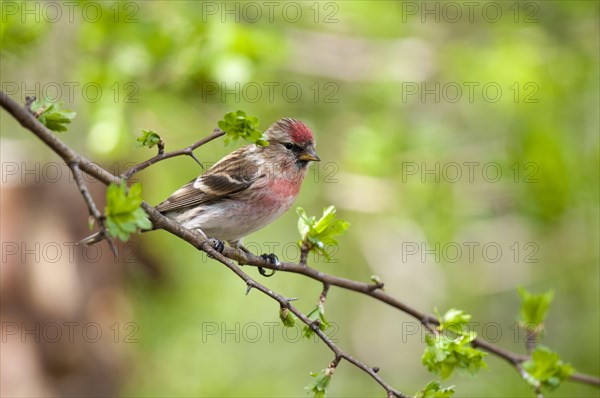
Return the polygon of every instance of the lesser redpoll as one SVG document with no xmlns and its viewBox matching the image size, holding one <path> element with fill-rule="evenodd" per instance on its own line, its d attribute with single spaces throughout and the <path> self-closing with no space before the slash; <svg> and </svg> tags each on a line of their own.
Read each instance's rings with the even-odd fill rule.
<svg viewBox="0 0 600 398">
<path fill-rule="evenodd" d="M 246 145 L 223 158 L 207 171 L 179 189 L 156 207 L 157 210 L 189 229 L 200 229 L 209 237 L 228 242 L 231 246 L 239 247 L 241 238 L 268 225 L 288 210 L 294 202 L 299 192 L 310 162 L 320 160 L 315 150 L 315 141 L 310 128 L 300 121 L 290 118 L 283 118 L 271 125 L 265 133 L 269 146 Z M 80 241 L 84 244 L 91 244 L 102 240 L 102 236 L 98 233 Z"/>
</svg>

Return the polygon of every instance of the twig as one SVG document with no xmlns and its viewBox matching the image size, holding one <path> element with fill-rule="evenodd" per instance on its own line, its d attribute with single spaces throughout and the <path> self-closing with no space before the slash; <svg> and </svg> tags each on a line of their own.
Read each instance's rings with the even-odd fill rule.
<svg viewBox="0 0 600 398">
<path fill-rule="evenodd" d="M 301 246 L 300 251 L 300 258 L 299 263 L 303 265 L 307 265 L 308 255 L 311 249 L 311 245 L 308 241 L 307 239 L 304 239 Z"/>
<path fill-rule="evenodd" d="M 183 149 L 170 152 L 164 154 L 164 144 L 161 139 L 158 145 L 159 151 L 157 155 L 124 171 L 121 177 L 127 180 L 135 174 L 156 163 L 163 160 L 174 157 L 186 155 L 191 157 L 193 159 L 203 168 L 202 164 L 193 153 L 193 150 L 219 137 L 223 136 L 225 132 L 217 128 L 210 135 Z"/>
<path fill-rule="evenodd" d="M 319 296 L 319 306 L 323 307 L 326 301 L 328 292 L 330 288 L 330 285 L 327 283 L 323 283 L 323 287 L 322 291 Z"/>
<path fill-rule="evenodd" d="M 577 382 L 596 386 L 600 386 L 600 381 L 596 376 L 580 373 L 573 373 L 570 378 L 573 381 Z"/>
<path fill-rule="evenodd" d="M 530 330 L 529 328 L 525 328 L 526 334 L 526 339 L 525 343 L 526 349 L 527 354 L 529 355 L 533 352 L 537 345 L 538 341 L 538 332 L 536 329 L 540 326 L 535 326 L 534 329 Z"/>
<path fill-rule="evenodd" d="M 90 216 L 94 218 L 97 222 L 101 233 L 107 241 L 115 258 L 118 257 L 117 249 L 114 240 L 107 230 L 105 223 L 105 217 L 98 209 L 84 181 L 78 162 L 73 161 L 68 163 L 68 165 L 72 172 L 76 183 L 84 199 L 87 204 Z"/>
</svg>

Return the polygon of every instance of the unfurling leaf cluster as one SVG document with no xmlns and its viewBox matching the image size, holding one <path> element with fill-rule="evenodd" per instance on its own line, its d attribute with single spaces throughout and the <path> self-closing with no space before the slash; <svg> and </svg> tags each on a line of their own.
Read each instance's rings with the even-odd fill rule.
<svg viewBox="0 0 600 398">
<path fill-rule="evenodd" d="M 536 326 L 542 325 L 546 317 L 549 307 L 552 302 L 555 293 L 551 290 L 544 293 L 538 294 L 533 294 L 529 292 L 524 288 L 520 287 L 518 291 L 522 301 L 520 311 L 520 319 L 523 324 L 532 324 Z"/>
<path fill-rule="evenodd" d="M 448 331 L 453 332 L 457 334 L 465 334 L 468 328 L 466 328 L 472 317 L 470 314 L 466 314 L 463 310 L 450 309 L 441 317 L 438 313 L 438 318 L 439 324 L 438 329 L 440 332 L 444 331 Z"/>
<path fill-rule="evenodd" d="M 298 228 L 302 239 L 298 243 L 301 248 L 305 246 L 310 250 L 314 250 L 321 254 L 328 259 L 330 258 L 329 253 L 325 250 L 327 245 L 337 245 L 338 241 L 335 237 L 344 234 L 351 224 L 346 221 L 337 218 L 335 206 L 329 206 L 323 210 L 323 214 L 321 218 L 317 220 L 315 216 L 308 217 L 304 209 L 300 207 L 297 208 L 297 214 L 299 215 L 298 224 Z"/>
<path fill-rule="evenodd" d="M 293 327 L 295 324 L 295 317 L 293 313 L 287 308 L 281 305 L 279 315 L 280 319 L 285 327 Z"/>
<path fill-rule="evenodd" d="M 552 351 L 547 347 L 539 345 L 533 350 L 529 359 L 522 363 L 522 368 L 524 372 L 523 377 L 536 391 L 545 388 L 552 390 L 560 386 L 561 382 L 568 378 L 574 372 L 574 368 L 569 364 L 564 362 L 560 359 L 559 354 Z M 519 288 L 518 292 L 521 298 L 520 319 L 520 325 L 527 330 L 529 325 L 533 325 L 536 330 L 535 336 L 538 336 L 538 331 L 543 330 L 543 324 L 546 318 L 547 313 L 554 296 L 554 294 L 552 290 L 538 294 L 532 294 L 524 288 Z"/>
<path fill-rule="evenodd" d="M 323 305 L 319 303 L 309 314 L 308 312 L 307 316 L 312 322 L 319 321 L 319 328 L 322 332 L 326 330 L 331 326 L 325 317 L 325 313 Z M 303 337 L 306 337 L 308 339 L 314 334 L 314 330 L 310 326 L 306 325 L 303 328 Z"/>
<path fill-rule="evenodd" d="M 427 346 L 422 357 L 422 362 L 430 372 L 437 374 L 443 379 L 447 378 L 453 373 L 455 369 L 463 370 L 471 374 L 475 374 L 482 368 L 487 368 L 484 358 L 487 354 L 480 350 L 472 347 L 471 343 L 476 339 L 476 332 L 468 330 L 467 325 L 471 318 L 470 314 L 466 314 L 461 310 L 451 309 L 442 316 L 438 316 L 438 320 L 439 324 L 436 329 L 434 334 L 426 335 L 426 340 Z"/>
<path fill-rule="evenodd" d="M 136 139 L 140 144 L 140 146 L 144 146 L 150 148 L 154 147 L 154 146 L 159 144 L 162 140 L 159 134 L 152 130 L 148 130 L 142 129 L 142 135 L 140 136 Z"/>
<path fill-rule="evenodd" d="M 487 354 L 482 351 L 471 346 L 471 342 L 476 339 L 476 334 L 474 332 L 464 335 L 459 335 L 453 338 L 441 334 L 436 336 L 430 335 L 426 335 L 426 339 L 427 347 L 422 357 L 422 363 L 427 367 L 430 372 L 437 374 L 443 379 L 448 378 L 453 372 L 456 369 L 464 370 L 473 375 L 477 373 L 482 368 L 488 367 L 483 359 Z"/>
<path fill-rule="evenodd" d="M 453 386 L 445 388 L 441 388 L 439 381 L 430 381 L 425 387 L 424 389 L 420 391 L 415 394 L 415 398 L 448 398 L 453 396 L 455 391 Z"/>
<path fill-rule="evenodd" d="M 312 392 L 314 398 L 326 398 L 327 388 L 331 380 L 331 378 L 334 372 L 334 368 L 329 367 L 317 373 L 315 372 L 311 372 L 310 375 L 314 378 L 309 385 L 304 388 L 308 392 Z"/>
<path fill-rule="evenodd" d="M 131 234 L 139 230 L 150 229 L 152 225 L 145 211 L 141 208 L 142 198 L 142 188 L 140 183 L 135 183 L 128 189 L 124 181 L 119 184 L 110 184 L 107 190 L 106 197 L 107 204 L 105 212 L 108 230 L 111 236 L 116 237 L 123 241 L 127 240 Z"/>
<path fill-rule="evenodd" d="M 53 103 L 46 99 L 41 101 L 36 100 L 32 103 L 30 108 L 37 119 L 49 129 L 56 132 L 62 132 L 67 131 L 66 125 L 71 123 L 77 113 L 61 109 L 63 103 L 59 102 Z"/>
<path fill-rule="evenodd" d="M 240 137 L 249 143 L 253 143 L 260 146 L 268 146 L 269 144 L 261 130 L 258 129 L 259 119 L 254 116 L 248 116 L 244 111 L 238 110 L 239 111 L 227 113 L 222 120 L 218 121 L 218 127 L 226 133 L 224 141 L 226 145 L 233 142 L 234 144 Z"/>
<path fill-rule="evenodd" d="M 526 373 L 525 380 L 536 389 L 543 387 L 553 390 L 557 388 L 561 382 L 568 378 L 574 372 L 574 368 L 569 364 L 562 361 L 557 353 L 544 346 L 538 346 L 532 353 L 531 358 L 522 364 L 523 369 Z"/>
</svg>

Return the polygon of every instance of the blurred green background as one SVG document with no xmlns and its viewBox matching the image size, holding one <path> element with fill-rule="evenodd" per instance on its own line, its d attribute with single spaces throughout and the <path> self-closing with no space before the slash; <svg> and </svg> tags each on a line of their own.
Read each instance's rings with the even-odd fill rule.
<svg viewBox="0 0 600 398">
<path fill-rule="evenodd" d="M 544 341 L 579 371 L 599 375 L 599 81 L 599 4 L 591 1 L 503 2 L 402 2 L 380 1 L 316 2 L 225 2 L 151 1 L 43 3 L 2 2 L 2 89 L 21 103 L 27 95 L 48 96 L 79 113 L 70 130 L 60 136 L 73 147 L 117 173 L 155 153 L 135 146 L 141 128 L 159 131 L 169 150 L 182 148 L 209 134 L 226 112 L 242 109 L 260 118 L 262 129 L 283 116 L 301 119 L 314 130 L 322 163 L 312 166 L 296 204 L 314 215 L 331 203 L 352 226 L 329 262 L 312 257 L 312 264 L 322 271 L 367 282 L 373 273 L 384 281 L 388 293 L 427 312 L 457 307 L 473 315 L 476 331 L 505 348 L 524 352 L 524 335 L 517 333 L 518 285 L 536 292 L 555 289 L 555 301 L 549 312 Z M 150 278 L 140 267 L 130 266 L 122 283 L 132 310 L 127 320 L 138 324 L 137 344 L 130 344 L 120 387 L 122 396 L 195 396 L 302 397 L 311 372 L 325 368 L 333 356 L 322 343 L 299 339 L 300 328 L 285 330 L 278 320 L 278 305 L 254 290 L 246 297 L 244 284 L 225 268 L 161 230 L 138 237 L 135 245 L 161 269 L 160 278 Z M 414 320 L 368 298 L 333 288 L 326 306 L 329 321 L 335 323 L 334 337 L 344 349 L 371 365 L 381 367 L 381 376 L 404 393 L 413 393 L 433 378 L 419 362 L 425 344 Z M 455 375 L 443 385 L 456 384 L 459 397 L 518 397 L 534 395 L 514 370 L 495 357 L 488 357 L 489 369 L 474 377 Z M 157 203 L 202 171 L 192 159 L 182 157 L 160 163 L 139 174 L 148 203 Z M 258 253 L 274 251 L 282 260 L 297 261 L 296 213 L 291 210 L 274 224 L 244 239 L 249 248 Z M 280 273 L 263 280 L 253 268 L 244 270 L 284 296 L 300 298 L 296 306 L 308 312 L 317 301 L 320 285 L 302 277 Z M 330 396 L 382 396 L 377 383 L 347 363 L 341 363 L 330 386 Z M 23 159 L 57 160 L 2 111 L 2 141 L 28 143 Z M 598 397 L 598 389 L 567 382 L 548 397 Z M 213 162 L 234 149 L 215 141 L 195 152 L 202 161 Z M 86 224 L 85 213 L 76 221 Z"/>
</svg>

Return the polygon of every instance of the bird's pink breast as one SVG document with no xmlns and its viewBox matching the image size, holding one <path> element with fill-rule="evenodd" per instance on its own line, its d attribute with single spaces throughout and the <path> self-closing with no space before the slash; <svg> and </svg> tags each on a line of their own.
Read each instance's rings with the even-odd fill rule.
<svg viewBox="0 0 600 398">
<path fill-rule="evenodd" d="M 275 195 L 283 197 L 288 196 L 296 196 L 299 192 L 301 184 L 301 181 L 297 181 L 297 179 L 288 179 L 282 178 L 274 181 L 271 187 L 271 192 Z"/>
<path fill-rule="evenodd" d="M 299 192 L 301 183 L 296 181 L 284 179 L 276 179 L 269 184 L 261 193 L 261 202 L 267 211 L 272 210 L 276 211 L 280 209 L 284 211 L 288 209 L 294 201 Z"/>
</svg>

